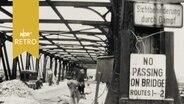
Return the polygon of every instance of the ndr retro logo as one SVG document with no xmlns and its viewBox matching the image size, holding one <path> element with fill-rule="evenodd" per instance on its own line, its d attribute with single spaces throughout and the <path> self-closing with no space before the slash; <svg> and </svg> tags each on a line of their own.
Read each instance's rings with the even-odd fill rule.
<svg viewBox="0 0 184 104">
<path fill-rule="evenodd" d="M 34 39 L 31 38 L 32 32 L 30 32 L 24 31 L 24 29 L 20 32 L 19 37 L 20 35 L 19 39 L 15 39 L 15 44 L 18 45 L 36 45 L 37 43 L 37 39 L 32 38 Z"/>
</svg>

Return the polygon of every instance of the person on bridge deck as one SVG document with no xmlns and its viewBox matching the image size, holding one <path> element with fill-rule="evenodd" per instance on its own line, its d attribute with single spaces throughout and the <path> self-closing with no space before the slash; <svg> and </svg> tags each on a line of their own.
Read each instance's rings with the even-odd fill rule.
<svg viewBox="0 0 184 104">
<path fill-rule="evenodd" d="M 69 87 L 71 100 L 70 104 L 78 104 L 80 99 L 80 94 L 78 90 L 79 83 L 78 82 L 75 76 L 73 76 L 73 79 L 69 80 L 68 79 L 67 86 Z"/>
<path fill-rule="evenodd" d="M 78 79 L 77 79 L 79 83 L 79 85 L 78 89 L 81 95 L 84 95 L 85 81 L 84 80 L 85 76 L 85 72 L 84 69 L 80 69 L 78 77 Z"/>
</svg>

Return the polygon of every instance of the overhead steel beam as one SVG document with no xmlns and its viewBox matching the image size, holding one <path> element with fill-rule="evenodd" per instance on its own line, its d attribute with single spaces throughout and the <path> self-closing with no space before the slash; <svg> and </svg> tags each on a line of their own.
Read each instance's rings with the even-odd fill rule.
<svg viewBox="0 0 184 104">
<path fill-rule="evenodd" d="M 76 39 L 70 39 L 56 38 L 47 38 L 53 41 L 82 41 L 80 42 L 84 41 L 95 42 L 104 42 L 100 40 L 96 40 L 84 39 L 78 39 L 80 38 Z M 39 38 L 39 40 L 47 40 L 44 38 Z"/>
<path fill-rule="evenodd" d="M 40 18 L 39 23 L 48 23 L 52 24 L 50 23 L 58 24 L 65 23 L 66 22 L 70 24 L 79 24 L 86 25 L 99 26 L 99 25 L 102 26 L 109 26 L 110 24 L 110 22 L 98 21 L 91 21 L 87 20 L 89 21 L 85 20 L 65 20 L 51 19 L 41 19 Z M 12 23 L 12 19 L 0 19 L 0 23 Z"/>
<path fill-rule="evenodd" d="M 54 4 L 52 5 L 59 6 L 67 6 L 82 7 L 87 7 L 85 6 L 89 7 L 87 6 L 94 7 L 111 7 L 111 4 L 107 2 L 106 3 L 104 2 L 86 2 L 72 1 L 50 1 Z M 0 5 L 3 6 L 12 6 L 12 1 L 7 1 L 9 2 L 2 2 Z M 43 1 L 39 1 L 39 5 L 42 6 L 50 6 L 47 2 Z"/>
<path fill-rule="evenodd" d="M 65 51 L 67 50 L 58 45 L 50 39 L 45 36 L 44 36 L 40 33 L 41 38 L 42 37 L 54 45 L 58 47 L 57 48 L 64 50 L 62 51 L 69 53 L 67 54 L 71 54 L 72 53 Z M 76 57 L 72 55 L 75 59 Z M 57 52 L 56 51 L 56 53 L 57 53 Z"/>
<path fill-rule="evenodd" d="M 64 50 L 62 49 L 69 50 L 90 50 L 99 51 L 103 49 L 94 49 L 82 48 L 64 48 L 63 47 L 61 48 L 56 47 L 58 48 L 52 48 L 48 47 L 46 48 L 40 48 L 43 49 L 52 49 L 50 50 L 55 49 L 60 49 Z"/>
<path fill-rule="evenodd" d="M 61 34 L 70 34 L 74 33 L 82 35 L 91 35 L 89 36 L 96 35 L 106 35 L 100 32 L 84 32 L 76 31 L 72 31 L 72 33 L 68 31 L 59 31 L 55 30 L 57 31 L 51 30 L 41 30 L 39 31 L 43 34 L 48 34 L 48 36 L 50 35 L 54 35 L 58 34 L 56 35 Z M 8 33 L 12 33 L 14 31 L 10 30 L 3 30 L 2 32 Z"/>
<path fill-rule="evenodd" d="M 12 37 L 7 35 L 5 34 L 7 33 L 1 32 L 0 33 L 0 38 L 8 41 L 12 42 Z"/>
<path fill-rule="evenodd" d="M 74 51 L 70 51 L 70 53 L 74 55 L 81 54 L 89 54 L 85 52 L 76 51 L 78 52 Z M 94 53 L 94 54 L 98 53 L 96 54 L 105 54 L 104 51 L 96 51 L 93 50 L 89 51 L 90 54 Z M 49 52 L 59 52 L 56 54 L 63 54 L 64 56 L 64 53 L 60 53 L 64 51 L 56 50 L 48 49 Z M 92 52 L 93 51 L 95 52 Z M 66 55 L 66 54 L 65 53 L 65 55 Z"/>
<path fill-rule="evenodd" d="M 1 7 L 0 8 L 1 13 L 2 12 L 8 16 L 12 18 L 13 18 L 13 16 L 10 12 L 5 9 Z"/>
<path fill-rule="evenodd" d="M 72 31 L 72 33 L 83 35 L 89 35 L 87 34 L 94 35 L 105 35 L 103 33 L 99 32 L 84 32 L 76 31 Z M 40 32 L 48 34 L 71 34 L 71 32 L 67 31 L 51 31 L 53 30 L 49 31 L 43 31 L 41 30 Z"/>
<path fill-rule="evenodd" d="M 82 45 L 74 44 L 58 44 L 58 45 L 66 47 L 74 47 L 72 46 L 76 47 L 74 46 L 80 46 Z M 103 46 L 96 44 L 93 44 L 89 45 L 85 45 L 83 46 L 92 47 L 108 47 L 104 45 L 105 46 Z M 38 43 L 42 46 L 54 46 L 56 45 L 45 43 Z"/>
<path fill-rule="evenodd" d="M 63 21 L 66 26 L 69 30 L 71 33 L 73 31 L 69 24 L 64 18 L 56 7 L 54 3 L 52 1 L 48 0 L 45 1 L 48 3 L 48 4 L 53 10 L 60 19 L 62 21 Z M 81 42 L 75 33 L 72 33 L 77 40 L 78 40 L 80 44 L 83 48 L 84 50 L 85 48 L 85 46 L 83 46 L 82 42 Z M 86 51 L 93 61 L 96 61 L 92 58 L 94 57 L 91 57 L 87 50 Z"/>
</svg>

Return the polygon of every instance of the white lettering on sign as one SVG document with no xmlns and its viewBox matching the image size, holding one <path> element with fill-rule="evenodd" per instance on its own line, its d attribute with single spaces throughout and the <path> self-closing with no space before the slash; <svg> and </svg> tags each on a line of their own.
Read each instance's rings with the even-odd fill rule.
<svg viewBox="0 0 184 104">
<path fill-rule="evenodd" d="M 160 4 L 142 3 L 134 3 L 134 15 L 135 15 L 134 19 L 135 25 L 145 26 L 160 27 L 164 26 L 165 27 L 182 27 L 183 23 L 183 7 L 179 4 Z"/>
<path fill-rule="evenodd" d="M 144 54 L 143 54 L 131 54 L 130 71 L 129 90 L 129 98 L 132 99 L 157 100 L 161 100 L 165 99 L 165 95 L 166 79 L 166 59 L 165 55 Z"/>
</svg>

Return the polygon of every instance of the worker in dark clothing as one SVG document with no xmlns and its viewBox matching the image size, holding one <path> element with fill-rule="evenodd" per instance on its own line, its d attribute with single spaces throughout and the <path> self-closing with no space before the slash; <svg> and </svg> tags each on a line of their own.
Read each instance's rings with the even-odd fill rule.
<svg viewBox="0 0 184 104">
<path fill-rule="evenodd" d="M 43 79 L 41 78 L 35 82 L 36 84 L 36 89 L 41 89 L 41 88 L 43 85 Z"/>
<path fill-rule="evenodd" d="M 78 89 L 81 95 L 84 95 L 85 81 L 84 83 L 85 74 L 84 69 L 80 69 L 78 76 L 78 80 L 79 84 Z"/>
</svg>

